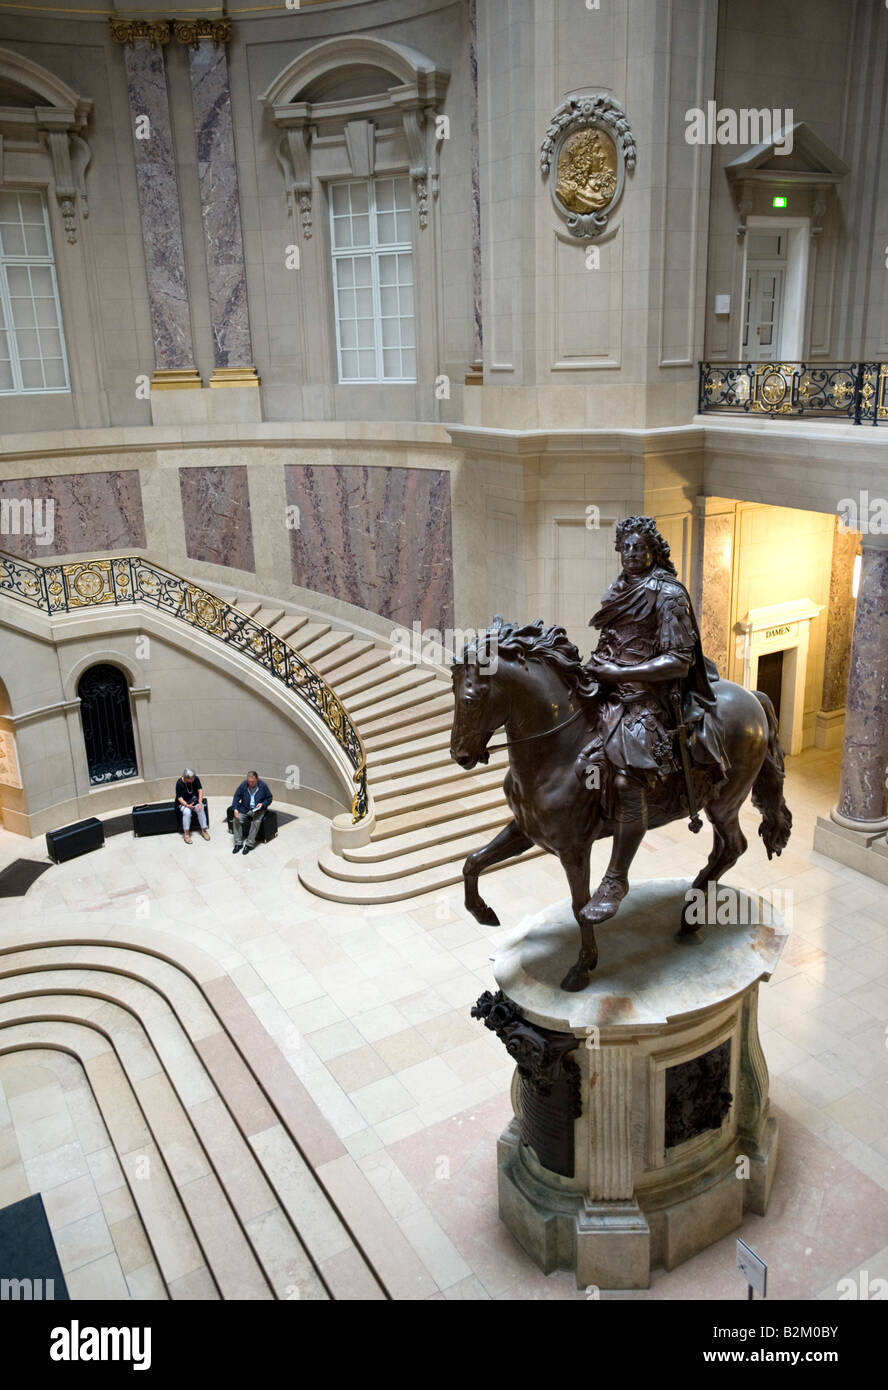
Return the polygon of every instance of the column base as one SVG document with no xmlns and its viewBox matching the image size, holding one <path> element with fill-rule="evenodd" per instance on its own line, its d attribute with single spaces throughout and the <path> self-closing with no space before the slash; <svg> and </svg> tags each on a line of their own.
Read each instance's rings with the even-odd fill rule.
<svg viewBox="0 0 888 1390">
<path fill-rule="evenodd" d="M 818 817 L 813 838 L 813 848 L 818 852 L 882 883 L 888 885 L 888 840 L 885 833 L 851 829 L 830 818 Z"/>
<path fill-rule="evenodd" d="M 151 392 L 158 391 L 193 389 L 201 389 L 203 384 L 197 368 L 190 367 L 181 369 L 158 369 L 154 372 L 151 382 Z"/>
<path fill-rule="evenodd" d="M 208 383 L 210 388 L 258 388 L 259 380 L 256 368 L 252 366 L 240 366 L 236 367 L 215 367 Z"/>
<path fill-rule="evenodd" d="M 646 1218 L 635 1200 L 595 1202 L 580 1192 L 554 1189 L 537 1179 L 524 1162 L 517 1121 L 512 1120 L 498 1142 L 498 1192 L 500 1217 L 518 1242 L 545 1274 L 559 1268 L 575 1269 L 577 1288 L 633 1289 L 650 1287 L 651 1235 Z"/>
<path fill-rule="evenodd" d="M 876 837 L 886 834 L 888 830 L 888 816 L 877 817 L 870 820 L 864 820 L 847 817 L 835 807 L 830 810 L 830 820 L 841 828 L 854 832 L 863 836 Z"/>
</svg>

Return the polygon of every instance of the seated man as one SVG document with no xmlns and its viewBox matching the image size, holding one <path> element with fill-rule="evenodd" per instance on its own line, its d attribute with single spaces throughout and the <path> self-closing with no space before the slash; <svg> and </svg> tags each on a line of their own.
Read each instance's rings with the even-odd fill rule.
<svg viewBox="0 0 888 1390">
<path fill-rule="evenodd" d="M 207 828 L 207 819 L 204 805 L 202 785 L 194 770 L 186 768 L 176 784 L 175 795 L 176 803 L 180 810 L 185 843 L 190 845 L 192 841 L 190 831 L 192 813 L 196 811 L 201 837 L 208 841 L 210 837 Z"/>
<path fill-rule="evenodd" d="M 260 780 L 256 771 L 250 771 L 235 792 L 232 804 L 233 811 L 234 855 L 242 850 L 245 855 L 255 848 L 256 840 L 263 817 L 272 801 L 272 795 L 266 783 Z M 247 840 L 244 845 L 244 827 L 249 821 Z"/>
</svg>

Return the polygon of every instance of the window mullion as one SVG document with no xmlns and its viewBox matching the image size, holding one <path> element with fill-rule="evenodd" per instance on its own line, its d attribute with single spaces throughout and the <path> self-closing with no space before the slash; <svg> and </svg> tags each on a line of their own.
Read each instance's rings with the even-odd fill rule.
<svg viewBox="0 0 888 1390">
<path fill-rule="evenodd" d="M 0 269 L 0 300 L 3 306 L 3 314 L 13 382 L 13 391 L 3 394 L 23 394 L 23 386 L 18 353 L 18 347 L 12 321 L 11 297 L 9 293 L 6 271 L 6 264 L 1 264 Z"/>
</svg>

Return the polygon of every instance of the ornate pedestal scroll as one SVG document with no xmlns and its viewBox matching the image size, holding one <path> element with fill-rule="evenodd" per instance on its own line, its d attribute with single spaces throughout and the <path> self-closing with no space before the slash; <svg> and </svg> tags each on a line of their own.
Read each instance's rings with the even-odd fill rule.
<svg viewBox="0 0 888 1390">
<path fill-rule="evenodd" d="M 770 903 L 723 887 L 708 920 L 730 918 L 733 925 L 705 925 L 691 944 L 676 939 L 688 884 L 679 880 L 656 880 L 636 886 L 613 919 L 600 927 L 608 942 L 603 965 L 583 991 L 568 995 L 559 985 L 575 948 L 575 922 L 567 901 L 521 923 L 493 957 L 498 994 L 484 993 L 471 1012 L 498 1035 L 517 1064 L 512 1104 L 516 1113 L 497 1145 L 499 1202 L 501 1219 L 542 1270 L 573 1268 L 579 1287 L 646 1288 L 654 1266 L 671 1269 L 739 1226 L 745 1210 L 765 1214 L 775 1170 L 778 1123 L 769 1115 L 768 1074 L 757 1031 L 758 987 L 776 968 L 788 931 Z"/>
</svg>

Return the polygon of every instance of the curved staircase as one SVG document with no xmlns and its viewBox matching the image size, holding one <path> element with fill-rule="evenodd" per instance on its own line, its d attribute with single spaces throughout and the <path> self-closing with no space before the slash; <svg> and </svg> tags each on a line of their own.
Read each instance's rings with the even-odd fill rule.
<svg viewBox="0 0 888 1390">
<path fill-rule="evenodd" d="M 448 752 L 454 700 L 448 678 L 434 666 L 392 657 L 392 649 L 382 638 L 372 640 L 313 618 L 292 608 L 234 599 L 239 609 L 293 644 L 331 686 L 360 733 L 365 749 L 375 821 L 368 843 L 345 848 L 340 855 L 330 846 L 298 863 L 299 881 L 312 893 L 330 900 L 360 904 L 392 902 L 443 889 L 461 881 L 463 863 L 468 853 L 488 842 L 511 817 L 501 788 L 508 761 L 505 752 L 492 753 L 489 764 L 467 772 L 452 762 Z"/>
</svg>

